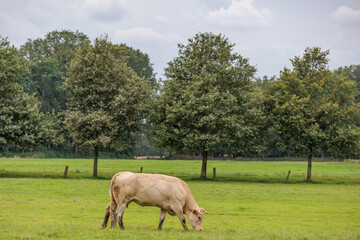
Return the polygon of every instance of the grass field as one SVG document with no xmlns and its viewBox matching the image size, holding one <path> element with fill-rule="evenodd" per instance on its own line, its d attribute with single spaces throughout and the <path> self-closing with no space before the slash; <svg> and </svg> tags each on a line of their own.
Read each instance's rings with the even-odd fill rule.
<svg viewBox="0 0 360 240">
<path fill-rule="evenodd" d="M 285 181 L 288 171 L 291 170 L 290 183 L 298 183 L 306 181 L 307 162 L 284 162 L 280 161 L 270 162 L 214 161 L 208 161 L 208 177 L 212 179 L 212 169 L 216 166 L 217 178 L 220 181 L 262 182 L 277 183 L 281 183 Z M 0 159 L 0 177 L 9 177 L 56 178 L 62 178 L 64 173 L 65 165 L 69 166 L 68 178 L 76 179 L 91 178 L 93 159 Z M 128 171 L 139 172 L 142 166 L 145 173 L 160 173 L 179 177 L 185 180 L 194 180 L 200 178 L 201 161 L 179 160 L 111 160 L 99 159 L 99 178 L 106 179 L 111 179 L 114 173 L 126 170 Z M 360 184 L 360 164 L 335 162 L 313 162 L 313 183 L 344 183 L 351 184 L 355 183 Z"/>
<path fill-rule="evenodd" d="M 195 180 L 199 175 L 201 162 L 196 161 L 100 160 L 99 171 L 100 179 L 91 179 L 91 160 L 66 160 L 0 159 L 0 239 L 190 239 L 345 239 L 360 239 L 360 197 L 359 164 L 335 163 L 314 163 L 314 178 L 319 184 L 302 183 L 301 177 L 305 178 L 306 162 L 233 162 L 209 161 L 209 170 L 216 166 L 218 173 L 218 181 L 203 181 Z M 178 219 L 168 215 L 163 226 L 163 231 L 157 231 L 160 210 L 158 208 L 142 207 L 132 203 L 125 212 L 124 218 L 125 232 L 117 229 L 99 230 L 109 201 L 108 190 L 109 179 L 113 173 L 123 170 L 139 171 L 141 165 L 145 172 L 159 172 L 179 176 L 184 176 L 198 204 L 210 213 L 204 218 L 204 231 L 198 232 L 192 230 L 184 232 Z M 289 169 L 295 174 L 289 178 L 293 184 L 282 184 Z M 69 179 L 61 179 L 65 165 L 70 166 Z"/>
</svg>

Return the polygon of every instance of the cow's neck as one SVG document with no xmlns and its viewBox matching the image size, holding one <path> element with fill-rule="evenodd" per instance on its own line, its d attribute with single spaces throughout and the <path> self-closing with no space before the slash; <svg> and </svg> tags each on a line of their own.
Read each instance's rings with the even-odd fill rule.
<svg viewBox="0 0 360 240">
<path fill-rule="evenodd" d="M 192 211 L 199 208 L 194 198 L 190 192 L 187 197 L 185 206 L 184 211 L 185 213 L 189 212 L 193 212 Z"/>
</svg>

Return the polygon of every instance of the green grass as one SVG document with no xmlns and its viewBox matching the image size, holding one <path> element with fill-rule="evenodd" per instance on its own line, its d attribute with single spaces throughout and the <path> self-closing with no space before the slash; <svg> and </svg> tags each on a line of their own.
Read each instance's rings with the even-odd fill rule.
<svg viewBox="0 0 360 240">
<path fill-rule="evenodd" d="M 57 179 L 1 178 L 0 183 L 0 227 L 1 231 L 0 239 L 96 239 L 186 239 L 190 238 L 199 239 L 360 239 L 360 185 L 318 184 L 284 184 L 188 181 L 188 184 L 200 206 L 205 208 L 209 213 L 204 220 L 204 231 L 198 232 L 192 230 L 184 232 L 180 223 L 177 218 L 168 215 L 163 226 L 164 230 L 160 232 L 156 230 L 159 216 L 159 208 L 141 207 L 134 204 L 129 205 L 124 216 L 125 231 L 110 228 L 103 230 L 99 229 L 103 219 L 105 208 L 109 202 L 108 191 L 108 180 L 83 179 Z"/>
<path fill-rule="evenodd" d="M 0 239 L 207 239 L 345 239 L 360 239 L 360 197 L 359 164 L 339 163 L 314 163 L 313 174 L 316 184 L 305 183 L 306 162 L 257 162 L 209 161 L 208 169 L 210 178 L 212 167 L 217 167 L 218 181 L 201 181 L 197 180 L 201 165 L 201 161 L 113 160 L 99 160 L 99 179 L 91 179 L 92 161 L 81 159 L 0 159 Z M 162 231 L 157 231 L 160 209 L 151 207 L 141 207 L 133 203 L 125 212 L 124 221 L 126 231 L 111 228 L 100 230 L 106 207 L 109 202 L 108 189 L 110 177 L 116 172 L 124 170 L 139 171 L 141 165 L 145 172 L 158 172 L 181 177 L 186 180 L 198 204 L 210 213 L 204 218 L 204 231 L 198 232 L 192 230 L 184 232 L 178 218 L 167 215 Z M 70 166 L 69 179 L 62 179 L 65 164 Z M 292 184 L 283 184 L 288 170 L 293 171 L 290 179 Z"/>
<path fill-rule="evenodd" d="M 284 182 L 288 171 L 291 170 L 290 183 L 295 183 L 304 182 L 306 178 L 307 162 L 252 162 L 230 161 L 208 161 L 208 177 L 212 179 L 212 169 L 216 166 L 217 180 L 224 181 L 259 182 L 280 183 Z M 0 159 L 0 177 L 15 177 L 50 178 L 62 178 L 64 173 L 65 165 L 69 166 L 68 178 L 78 179 L 91 178 L 93 161 L 90 159 Z M 139 172 L 141 167 L 143 167 L 143 172 L 152 173 L 159 173 L 176 176 L 186 180 L 191 180 L 198 179 L 200 175 L 201 161 L 179 160 L 117 160 L 99 159 L 98 177 L 104 179 L 109 179 L 117 172 L 126 170 L 135 172 Z M 335 183 L 360 184 L 360 164 L 350 163 L 326 162 L 313 162 L 313 183 Z"/>
</svg>

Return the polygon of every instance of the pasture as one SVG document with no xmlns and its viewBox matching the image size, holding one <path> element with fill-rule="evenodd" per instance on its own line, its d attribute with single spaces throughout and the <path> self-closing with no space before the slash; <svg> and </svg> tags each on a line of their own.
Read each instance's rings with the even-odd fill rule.
<svg viewBox="0 0 360 240">
<path fill-rule="evenodd" d="M 130 160 L 99 160 L 99 179 L 91 179 L 92 159 L 71 160 L 59 159 L 0 159 L 0 239 L 167 239 L 341 239 L 360 239 L 360 164 L 338 163 L 314 163 L 313 170 L 314 183 L 304 183 L 306 162 L 259 162 L 209 161 L 208 170 L 210 179 L 212 167 L 217 167 L 217 180 L 197 181 L 200 171 L 201 161 Z M 141 165 L 145 172 L 158 172 L 181 177 L 185 179 L 199 205 L 210 213 L 204 218 L 204 231 L 198 232 L 192 230 L 184 232 L 178 218 L 167 215 L 162 231 L 157 231 L 160 209 L 150 207 L 140 207 L 133 203 L 125 212 L 124 219 L 125 231 L 110 228 L 100 230 L 106 207 L 109 201 L 108 190 L 109 180 L 113 173 L 123 170 L 139 171 Z M 67 179 L 62 179 L 65 164 L 70 167 Z M 289 184 L 283 184 L 288 170 L 292 171 Z"/>
</svg>

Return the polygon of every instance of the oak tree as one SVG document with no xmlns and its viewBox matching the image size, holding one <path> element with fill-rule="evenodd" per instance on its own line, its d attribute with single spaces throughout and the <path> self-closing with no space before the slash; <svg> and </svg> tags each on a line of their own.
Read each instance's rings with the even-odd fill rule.
<svg viewBox="0 0 360 240">
<path fill-rule="evenodd" d="M 148 103 L 150 98 L 151 90 L 148 83 L 144 78 L 140 78 L 133 70 L 126 65 L 125 59 L 116 56 L 118 46 L 112 44 L 106 36 L 102 38 L 96 38 L 94 44 L 87 43 L 78 48 L 74 58 L 71 63 L 69 71 L 69 77 L 66 79 L 65 86 L 69 94 L 69 108 L 66 114 L 66 123 L 75 144 L 82 148 L 90 148 L 94 153 L 94 160 L 93 177 L 97 176 L 98 155 L 99 151 L 109 150 L 110 151 L 121 151 L 126 149 L 129 145 L 128 136 L 127 132 L 136 130 L 137 126 L 142 120 L 144 115 L 148 110 Z"/>
<path fill-rule="evenodd" d="M 291 151 L 307 156 L 308 162 L 307 181 L 311 181 L 312 165 L 312 157 L 317 151 L 330 153 L 335 155 L 343 153 L 356 152 L 359 146 L 360 133 L 359 128 L 356 123 L 359 121 L 359 104 L 355 104 L 354 100 L 355 94 L 355 83 L 342 76 L 333 76 L 332 72 L 327 68 L 329 51 L 323 51 L 317 47 L 312 48 L 307 48 L 302 56 L 294 57 L 291 61 L 293 69 L 284 68 L 280 75 L 279 79 L 270 85 L 267 96 L 274 131 L 277 135 L 275 142 L 280 149 Z"/>
<path fill-rule="evenodd" d="M 262 98 L 261 91 L 254 91 L 254 85 L 252 81 L 256 68 L 250 65 L 247 59 L 234 52 L 234 46 L 225 36 L 208 33 L 199 33 L 189 39 L 187 45 L 179 44 L 179 55 L 173 59 L 165 70 L 165 74 L 168 80 L 165 81 L 155 105 L 151 117 L 154 127 L 153 135 L 158 142 L 160 147 L 168 147 L 179 152 L 201 152 L 203 157 L 202 161 L 201 178 L 206 178 L 207 160 L 209 152 L 214 151 L 220 146 L 230 151 L 256 151 L 257 144 L 262 141 L 261 126 L 263 126 L 264 117 L 262 109 Z"/>
</svg>

